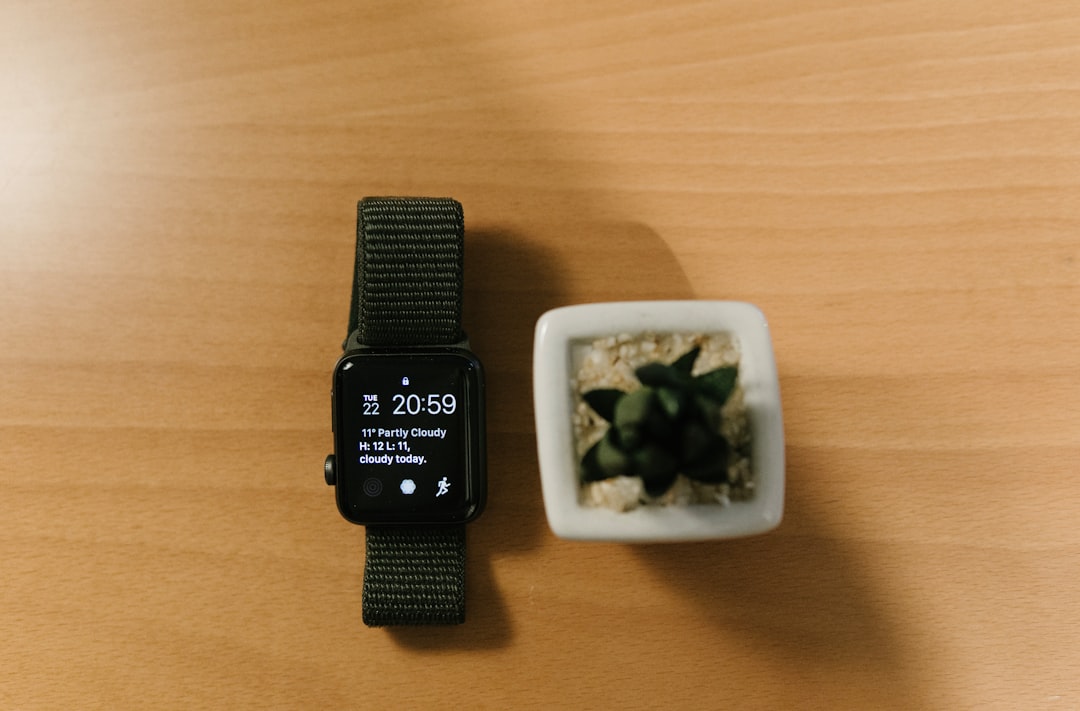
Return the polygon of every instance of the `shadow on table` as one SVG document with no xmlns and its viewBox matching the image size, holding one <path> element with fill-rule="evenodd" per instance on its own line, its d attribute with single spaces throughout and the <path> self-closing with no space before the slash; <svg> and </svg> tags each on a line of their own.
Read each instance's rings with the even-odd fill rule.
<svg viewBox="0 0 1080 711">
<path fill-rule="evenodd" d="M 467 235 L 465 310 L 472 346 L 484 361 L 487 381 L 488 508 L 478 525 L 478 538 L 494 531 L 499 554 L 518 554 L 532 549 L 547 535 L 536 449 L 532 383 L 532 354 L 535 323 L 544 312 L 554 308 L 583 302 L 693 298 L 686 276 L 663 240 L 645 225 L 594 220 L 567 224 L 546 220 L 527 236 L 508 229 L 481 228 Z M 560 241 L 573 243 L 573 258 L 560 260 L 544 245 Z"/>
<path fill-rule="evenodd" d="M 815 678 L 832 678 L 834 687 L 820 690 L 822 704 L 836 696 L 839 705 L 857 704 L 867 708 L 922 708 L 924 700 L 918 698 L 917 685 L 907 670 L 897 633 L 881 607 L 888 594 L 877 590 L 860 575 L 863 567 L 855 554 L 820 526 L 824 512 L 816 510 L 800 473 L 807 470 L 799 452 L 789 450 L 785 519 L 778 530 L 758 537 L 728 541 L 642 546 L 637 549 L 653 570 L 695 602 L 702 620 L 716 626 L 725 636 L 742 635 L 758 652 L 794 661 Z"/>
<path fill-rule="evenodd" d="M 530 553 L 547 538 L 536 452 L 532 402 L 532 347 L 535 322 L 544 311 L 573 303 L 630 300 L 695 298 L 689 282 L 663 239 L 645 225 L 591 221 L 563 224 L 533 219 L 536 230 L 524 235 L 511 229 L 483 228 L 468 233 L 465 303 L 466 325 L 474 348 L 486 365 L 489 493 L 486 513 L 469 528 L 469 622 L 458 628 L 424 629 L 396 628 L 390 632 L 396 644 L 429 652 L 506 647 L 514 637 L 511 612 L 492 572 L 495 560 Z M 822 527 L 823 516 L 801 483 L 811 464 L 800 452 L 789 450 L 786 519 L 778 531 L 755 538 L 722 542 L 643 546 L 634 549 L 662 579 L 692 599 L 702 619 L 728 635 L 741 635 L 760 652 L 795 661 L 817 677 L 835 680 L 835 695 L 874 708 L 908 708 L 921 706 L 896 636 L 880 605 L 885 597 L 861 577 L 858 557 Z M 573 239 L 570 260 L 542 246 Z"/>
<path fill-rule="evenodd" d="M 430 630 L 393 628 L 393 640 L 407 647 L 429 650 L 503 647 L 513 638 L 512 626 L 502 595 L 491 574 L 493 558 L 527 554 L 549 536 L 542 502 L 535 436 L 532 387 L 533 335 L 537 319 L 549 309 L 583 302 L 693 298 L 690 286 L 682 269 L 662 239 L 646 225 L 589 220 L 561 223 L 550 219 L 536 222 L 541 227 L 527 235 L 508 229 L 482 227 L 467 232 L 466 248 L 465 323 L 471 345 L 484 362 L 487 392 L 488 505 L 482 517 L 469 526 L 468 622 L 460 628 Z M 541 246 L 562 240 L 574 242 L 573 260 L 557 261 L 555 255 Z"/>
</svg>

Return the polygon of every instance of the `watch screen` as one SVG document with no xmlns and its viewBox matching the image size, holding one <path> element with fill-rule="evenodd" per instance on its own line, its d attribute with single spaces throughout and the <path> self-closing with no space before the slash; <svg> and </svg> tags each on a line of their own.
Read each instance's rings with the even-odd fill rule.
<svg viewBox="0 0 1080 711">
<path fill-rule="evenodd" d="M 404 353 L 357 352 L 342 358 L 335 371 L 334 394 L 335 453 L 337 470 L 337 500 L 344 517 L 357 523 L 426 523 L 463 522 L 477 515 L 484 503 L 485 481 L 483 454 L 483 394 L 482 371 L 479 361 L 467 351 Z"/>
</svg>

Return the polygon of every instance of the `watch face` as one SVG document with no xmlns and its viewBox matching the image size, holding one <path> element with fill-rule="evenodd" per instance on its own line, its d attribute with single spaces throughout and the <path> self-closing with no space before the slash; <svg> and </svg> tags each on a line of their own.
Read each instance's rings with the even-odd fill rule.
<svg viewBox="0 0 1080 711">
<path fill-rule="evenodd" d="M 481 363 L 467 350 L 408 352 L 363 351 L 346 354 L 335 367 L 333 387 L 337 504 L 345 518 L 357 524 L 398 523 L 457 523 L 474 519 L 483 507 L 486 490 L 484 444 L 483 380 Z"/>
</svg>

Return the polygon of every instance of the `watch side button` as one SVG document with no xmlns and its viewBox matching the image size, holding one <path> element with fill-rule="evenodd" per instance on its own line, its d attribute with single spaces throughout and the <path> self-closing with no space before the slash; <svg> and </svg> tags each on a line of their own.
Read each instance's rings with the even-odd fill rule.
<svg viewBox="0 0 1080 711">
<path fill-rule="evenodd" d="M 324 476 L 327 486 L 334 486 L 336 483 L 335 458 L 333 454 L 331 454 L 326 457 L 324 464 Z"/>
</svg>

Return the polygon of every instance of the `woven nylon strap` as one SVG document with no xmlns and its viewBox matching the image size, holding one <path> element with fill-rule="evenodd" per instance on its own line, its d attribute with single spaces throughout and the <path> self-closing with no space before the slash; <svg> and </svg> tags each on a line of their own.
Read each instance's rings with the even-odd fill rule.
<svg viewBox="0 0 1080 711">
<path fill-rule="evenodd" d="M 363 198 L 358 205 L 356 263 L 348 329 L 359 344 L 374 346 L 402 346 L 455 344 L 464 339 L 461 327 L 464 223 L 461 204 L 449 198 L 375 198 Z M 367 526 L 363 595 L 363 622 L 370 626 L 447 624 L 463 624 L 465 615 L 465 525 L 431 527 Z"/>
<path fill-rule="evenodd" d="M 362 199 L 358 205 L 356 262 L 349 322 L 349 335 L 356 329 L 359 343 L 371 346 L 393 346 L 451 344 L 462 341 L 461 316 L 462 307 L 464 219 L 461 204 L 449 198 L 393 198 L 377 197 Z"/>
<path fill-rule="evenodd" d="M 386 527 L 368 526 L 366 530 L 366 556 L 363 593 L 363 621 L 367 626 L 462 624 L 465 617 L 465 525 L 441 527 Z"/>
</svg>

